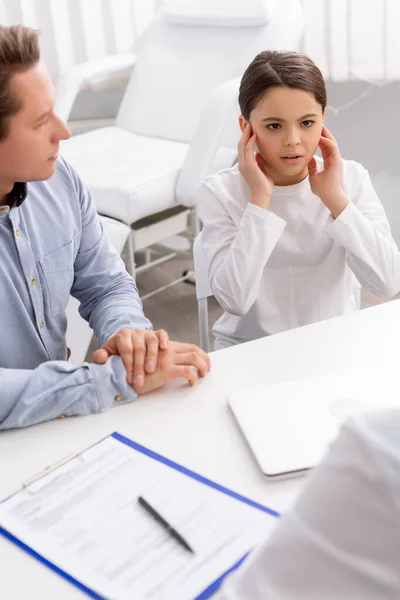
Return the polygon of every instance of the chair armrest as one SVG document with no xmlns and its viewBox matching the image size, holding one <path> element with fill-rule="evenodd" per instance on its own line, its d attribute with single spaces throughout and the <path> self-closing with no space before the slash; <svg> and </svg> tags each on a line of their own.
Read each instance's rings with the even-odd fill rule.
<svg viewBox="0 0 400 600">
<path fill-rule="evenodd" d="M 73 67 L 60 77 L 56 87 L 56 93 L 55 112 L 65 121 L 67 121 L 78 93 L 83 89 L 99 90 L 104 89 L 106 82 L 113 77 L 120 76 L 131 71 L 136 61 L 136 55 L 130 53 L 125 54 L 113 55 L 94 60 L 88 61 Z"/>
<path fill-rule="evenodd" d="M 211 166 L 219 148 L 224 147 L 235 148 L 240 136 L 240 131 L 238 123 L 239 109 L 237 100 L 240 81 L 240 77 L 230 80 L 217 87 L 206 102 L 203 108 L 184 163 L 179 176 L 176 188 L 176 194 L 177 202 L 186 206 L 193 206 L 196 202 L 196 196 L 202 180 L 211 172 Z"/>
</svg>

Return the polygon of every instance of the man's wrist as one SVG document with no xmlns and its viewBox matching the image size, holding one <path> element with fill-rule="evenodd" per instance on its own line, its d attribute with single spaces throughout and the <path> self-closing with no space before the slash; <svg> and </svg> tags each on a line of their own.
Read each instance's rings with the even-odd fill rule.
<svg viewBox="0 0 400 600">
<path fill-rule="evenodd" d="M 138 396 L 144 395 L 161 387 L 166 383 L 157 373 L 153 374 L 145 375 L 144 382 L 143 386 L 137 386 L 136 384 L 132 384 L 132 387 Z"/>
<path fill-rule="evenodd" d="M 130 402 L 136 398 L 137 394 L 135 390 L 126 382 L 126 371 L 121 358 L 118 356 L 111 356 L 105 364 L 99 364 L 91 363 L 88 365 L 92 374 L 95 387 L 99 401 L 101 411 L 109 408 L 117 403 Z"/>
</svg>

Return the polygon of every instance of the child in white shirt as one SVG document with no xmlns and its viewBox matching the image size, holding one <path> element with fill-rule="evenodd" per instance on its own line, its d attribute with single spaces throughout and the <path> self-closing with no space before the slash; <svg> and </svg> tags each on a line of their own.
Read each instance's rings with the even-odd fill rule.
<svg viewBox="0 0 400 600">
<path fill-rule="evenodd" d="M 359 306 L 360 285 L 380 296 L 394 296 L 400 289 L 400 254 L 391 234 L 389 223 L 366 170 L 354 161 L 342 160 L 337 143 L 324 124 L 326 113 L 326 88 L 321 72 L 307 56 L 292 52 L 265 51 L 256 56 L 243 75 L 239 94 L 241 139 L 238 145 L 239 165 L 205 178 L 199 193 L 199 214 L 203 223 L 202 247 L 209 265 L 209 279 L 212 292 L 225 311 L 214 327 L 216 349 L 247 341 L 356 310 Z M 313 155 L 319 146 L 323 159 Z"/>
</svg>

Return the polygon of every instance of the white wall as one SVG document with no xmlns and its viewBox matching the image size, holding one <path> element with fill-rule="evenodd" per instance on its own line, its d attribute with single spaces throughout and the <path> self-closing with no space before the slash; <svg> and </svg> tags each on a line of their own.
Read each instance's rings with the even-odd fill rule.
<svg viewBox="0 0 400 600">
<path fill-rule="evenodd" d="M 400 247 L 400 168 L 398 146 L 400 128 L 400 0 L 303 0 L 306 22 L 306 28 L 301 50 L 310 56 L 322 70 L 327 80 L 328 100 L 328 110 L 327 125 L 338 140 L 343 157 L 359 161 L 368 169 L 388 216 L 396 242 Z"/>
<path fill-rule="evenodd" d="M 41 49 L 42 57 L 55 83 L 61 74 L 76 64 L 114 54 L 122 54 L 134 51 L 140 36 L 154 17 L 163 0 L 0 0 L 0 23 L 5 25 L 20 24 L 37 28 L 41 31 Z M 90 118 L 114 116 L 121 100 L 123 89 L 112 89 L 99 93 L 82 93 L 73 110 L 72 118 Z"/>
<path fill-rule="evenodd" d="M 375 187 L 384 206 L 391 225 L 394 238 L 400 248 L 400 154 L 398 149 L 400 137 L 400 80 L 380 86 L 368 84 L 345 82 L 328 82 L 327 87 L 330 106 L 340 106 L 363 95 L 354 104 L 342 109 L 337 115 L 332 109 L 328 110 L 327 125 L 332 131 L 337 139 L 344 158 L 356 160 L 368 169 Z"/>
<path fill-rule="evenodd" d="M 43 57 L 54 81 L 58 78 L 59 74 L 76 64 L 89 60 L 112 54 L 120 54 L 134 50 L 137 40 L 152 19 L 162 0 L 0 0 L 0 23 L 5 25 L 20 24 L 41 29 L 41 44 Z"/>
</svg>

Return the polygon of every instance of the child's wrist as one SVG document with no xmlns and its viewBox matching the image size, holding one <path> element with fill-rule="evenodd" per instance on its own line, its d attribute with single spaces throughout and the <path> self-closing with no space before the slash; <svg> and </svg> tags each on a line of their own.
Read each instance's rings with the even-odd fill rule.
<svg viewBox="0 0 400 600">
<path fill-rule="evenodd" d="M 270 205 L 271 197 L 271 195 L 266 193 L 252 193 L 250 197 L 250 203 L 265 209 L 268 210 Z"/>
<path fill-rule="evenodd" d="M 349 200 L 343 191 L 330 195 L 322 196 L 321 200 L 330 211 L 335 219 L 340 215 L 347 206 L 349 204 Z"/>
</svg>

